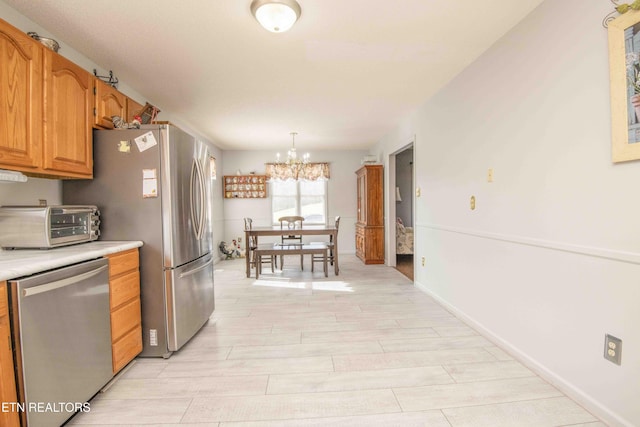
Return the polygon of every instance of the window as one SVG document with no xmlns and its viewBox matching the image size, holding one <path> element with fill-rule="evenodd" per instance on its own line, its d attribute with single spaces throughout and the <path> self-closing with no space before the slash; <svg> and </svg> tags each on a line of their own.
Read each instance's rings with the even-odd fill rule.
<svg viewBox="0 0 640 427">
<path fill-rule="evenodd" d="M 215 158 L 212 156 L 210 156 L 210 178 L 214 180 L 218 179 L 217 178 L 217 174 Z"/>
<path fill-rule="evenodd" d="M 304 180 L 279 180 L 275 179 L 271 182 L 272 216 L 272 220 L 274 224 L 278 224 L 278 218 L 293 215 L 305 217 L 305 223 L 312 224 L 325 224 L 327 215 L 327 180 L 308 181 Z"/>
</svg>

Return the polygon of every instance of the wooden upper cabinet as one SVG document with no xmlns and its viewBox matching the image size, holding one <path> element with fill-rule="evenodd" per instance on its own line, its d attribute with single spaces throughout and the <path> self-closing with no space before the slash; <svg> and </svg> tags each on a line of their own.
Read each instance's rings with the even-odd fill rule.
<svg viewBox="0 0 640 427">
<path fill-rule="evenodd" d="M 119 116 L 126 121 L 126 101 L 127 97 L 116 89 L 94 77 L 95 92 L 95 120 L 94 124 L 98 127 L 108 129 L 114 128 L 111 116 Z"/>
<path fill-rule="evenodd" d="M 141 112 L 144 106 L 143 105 L 138 103 L 132 99 L 127 97 L 126 101 L 127 109 L 127 117 L 126 121 L 130 123 L 133 119 L 135 115 Z"/>
<path fill-rule="evenodd" d="M 41 143 L 43 131 L 42 121 L 43 117 L 43 46 L 12 26 L 0 19 L 0 167 L 28 172 L 38 169 L 41 165 Z"/>
<path fill-rule="evenodd" d="M 61 173 L 67 176 L 91 178 L 93 170 L 92 160 L 93 90 L 93 75 L 65 58 L 47 49 L 44 56 L 45 100 L 45 133 L 43 157 L 43 169 Z"/>
</svg>

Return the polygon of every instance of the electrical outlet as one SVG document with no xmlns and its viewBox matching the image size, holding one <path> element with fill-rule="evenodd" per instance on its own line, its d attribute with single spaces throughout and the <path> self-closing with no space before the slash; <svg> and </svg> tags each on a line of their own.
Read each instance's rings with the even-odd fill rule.
<svg viewBox="0 0 640 427">
<path fill-rule="evenodd" d="M 618 365 L 621 365 L 622 340 L 618 338 L 608 334 L 606 334 L 605 337 L 604 358 Z"/>
<path fill-rule="evenodd" d="M 475 210 L 476 206 L 476 200 L 475 196 L 471 196 L 470 201 L 470 208 L 471 210 Z"/>
<path fill-rule="evenodd" d="M 426 261 L 424 256 L 422 257 L 421 258 L 421 264 L 423 268 L 425 265 L 425 261 Z"/>
<path fill-rule="evenodd" d="M 417 187 L 415 191 L 416 193 L 416 197 L 420 197 L 421 195 L 421 188 L 419 187 Z"/>
</svg>

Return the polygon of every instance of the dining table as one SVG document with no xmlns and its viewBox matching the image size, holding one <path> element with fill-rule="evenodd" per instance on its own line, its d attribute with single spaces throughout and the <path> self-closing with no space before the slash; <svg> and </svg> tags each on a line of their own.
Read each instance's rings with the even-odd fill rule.
<svg viewBox="0 0 640 427">
<path fill-rule="evenodd" d="M 257 243 L 259 236 L 266 236 L 301 235 L 305 236 L 314 235 L 323 235 L 332 236 L 333 248 L 333 259 L 335 276 L 339 274 L 338 251 L 338 229 L 333 225 L 304 225 L 293 228 L 283 227 L 279 225 L 271 226 L 254 226 L 249 229 L 245 229 L 245 242 L 250 242 L 250 236 L 255 236 Z M 246 269 L 247 278 L 251 276 L 250 269 L 251 269 L 250 260 L 250 248 L 246 245 L 245 253 Z"/>
</svg>

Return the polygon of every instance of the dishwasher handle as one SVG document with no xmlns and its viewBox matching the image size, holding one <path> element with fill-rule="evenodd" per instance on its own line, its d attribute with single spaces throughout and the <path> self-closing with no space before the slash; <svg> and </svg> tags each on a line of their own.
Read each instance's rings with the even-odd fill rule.
<svg viewBox="0 0 640 427">
<path fill-rule="evenodd" d="M 77 275 L 45 284 L 28 288 L 22 290 L 22 296 L 27 297 L 50 291 L 71 285 L 72 285 L 97 275 L 109 267 L 108 265 L 104 265 L 96 269 Z"/>
</svg>

